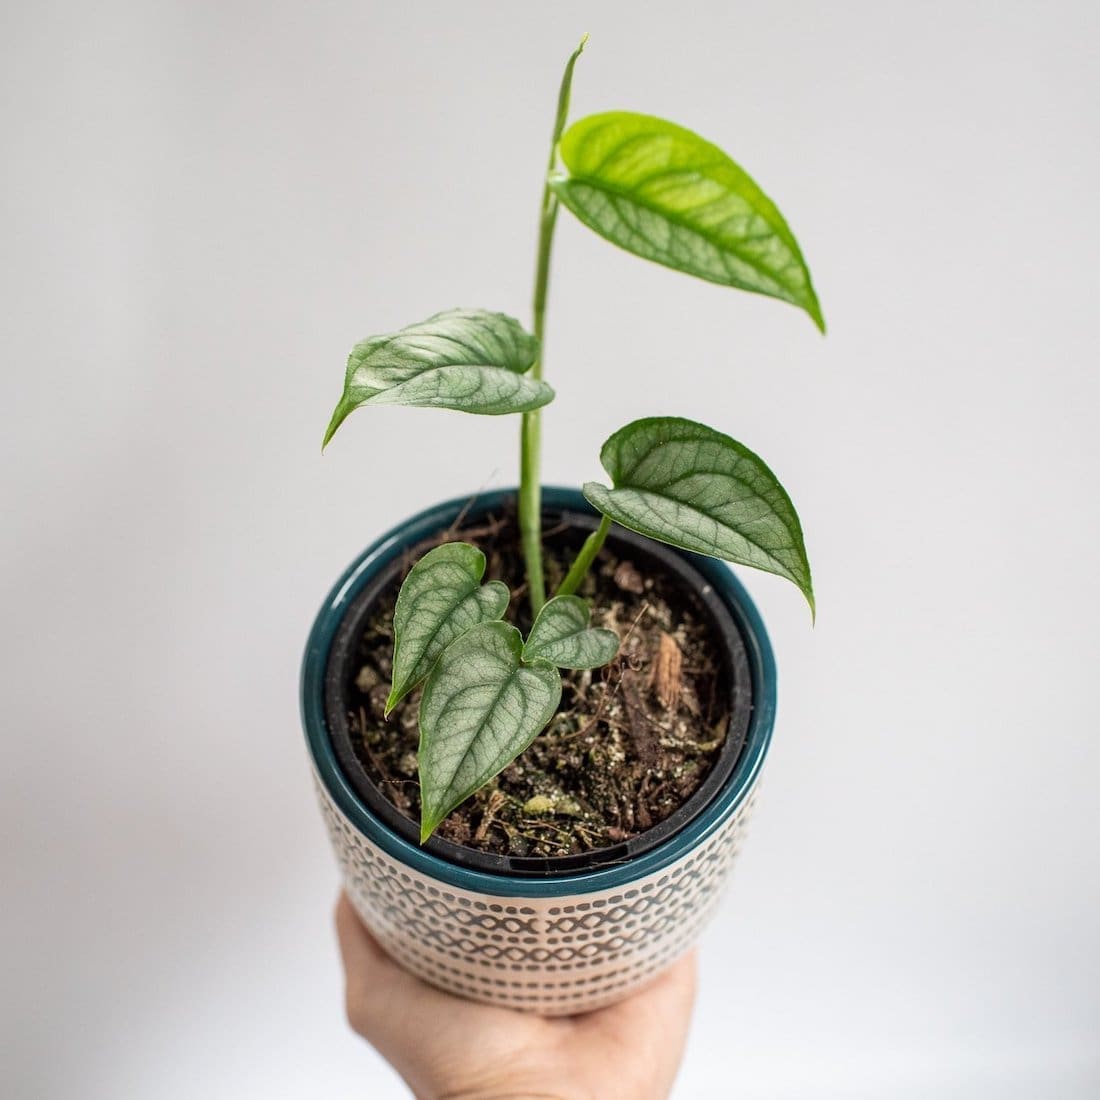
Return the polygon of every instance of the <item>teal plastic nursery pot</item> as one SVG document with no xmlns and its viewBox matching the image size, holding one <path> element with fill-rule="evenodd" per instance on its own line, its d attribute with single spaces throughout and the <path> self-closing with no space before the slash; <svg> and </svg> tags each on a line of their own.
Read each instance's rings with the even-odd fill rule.
<svg viewBox="0 0 1100 1100">
<path fill-rule="evenodd" d="M 380 537 L 355 560 L 331 590 L 315 620 L 303 658 L 301 711 L 319 799 L 348 893 L 359 914 L 387 951 L 412 972 L 444 990 L 476 1000 L 553 1015 L 591 1010 L 621 998 L 687 950 L 715 910 L 744 833 L 774 724 L 776 679 L 772 651 L 755 606 L 726 564 L 656 544 L 615 527 L 609 540 L 621 541 L 632 556 L 657 555 L 712 618 L 723 643 L 733 697 L 726 746 L 703 785 L 673 816 L 626 844 L 577 857 L 529 860 L 489 856 L 434 838 L 421 847 L 414 826 L 389 805 L 356 763 L 341 722 L 340 690 L 356 626 L 369 611 L 374 596 L 401 575 L 411 549 L 449 529 L 461 514 L 469 521 L 507 510 L 515 500 L 514 489 L 451 501 L 422 512 Z M 543 489 L 544 524 L 592 529 L 595 513 L 577 490 Z"/>
</svg>

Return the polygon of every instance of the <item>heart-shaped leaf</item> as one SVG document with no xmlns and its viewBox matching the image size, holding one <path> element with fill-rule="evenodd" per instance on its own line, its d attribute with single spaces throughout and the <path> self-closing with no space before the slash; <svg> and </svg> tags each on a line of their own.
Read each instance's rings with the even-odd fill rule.
<svg viewBox="0 0 1100 1100">
<path fill-rule="evenodd" d="M 569 595 L 559 595 L 548 601 L 541 609 L 532 627 L 523 649 L 523 660 L 528 661 L 542 659 L 560 668 L 575 669 L 590 669 L 605 665 L 617 654 L 620 640 L 612 630 L 589 627 L 590 611 L 588 603 L 580 597 Z"/>
<path fill-rule="evenodd" d="M 735 440 L 697 422 L 678 418 L 650 418 L 631 422 L 610 437 L 601 450 L 600 461 L 614 483 L 611 490 L 598 483 L 586 483 L 582 489 L 589 502 L 615 522 L 648 536 L 688 550 L 768 571 L 792 581 L 804 593 L 813 612 L 814 604 L 811 576 L 799 520 L 787 493 L 761 459 Z"/>
<path fill-rule="evenodd" d="M 420 703 L 419 771 L 421 787 L 421 843 L 425 841 L 448 813 L 511 762 L 530 744 L 552 718 L 561 697 L 561 680 L 557 669 L 540 661 L 526 666 L 522 660 L 523 643 L 518 629 L 504 622 L 486 622 L 467 631 L 443 652 L 428 677 Z"/>
<path fill-rule="evenodd" d="M 550 180 L 558 197 L 582 222 L 614 244 L 643 257 L 704 279 L 785 300 L 805 310 L 823 332 L 824 322 L 808 269 L 792 232 L 776 206 L 735 162 L 717 147 L 687 129 L 653 116 L 616 111 L 586 117 L 573 124 L 562 137 L 559 150 L 570 176 Z"/>
<path fill-rule="evenodd" d="M 447 311 L 388 335 L 371 337 L 357 344 L 349 356 L 343 393 L 325 434 L 324 447 L 350 412 L 363 405 L 398 405 L 444 408 L 473 413 L 496 415 L 529 411 L 549 403 L 555 393 L 544 381 L 525 376 L 538 358 L 539 342 L 510 316 L 478 310 L 460 309 Z"/>
<path fill-rule="evenodd" d="M 481 585 L 486 566 L 485 555 L 473 545 L 457 542 L 444 544 L 429 551 L 410 570 L 401 587 L 394 612 L 395 642 L 392 685 L 385 709 L 386 717 L 399 701 L 427 677 L 440 653 L 459 636 L 480 623 L 501 618 L 508 605 L 511 593 L 500 580 Z"/>
</svg>

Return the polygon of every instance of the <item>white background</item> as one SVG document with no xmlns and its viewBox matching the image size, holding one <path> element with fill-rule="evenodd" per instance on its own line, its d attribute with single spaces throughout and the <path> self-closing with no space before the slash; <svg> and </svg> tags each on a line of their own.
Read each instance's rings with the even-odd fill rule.
<svg viewBox="0 0 1100 1100">
<path fill-rule="evenodd" d="M 403 1097 L 400 1081 L 345 1026 L 330 914 L 338 880 L 309 784 L 295 697 L 299 653 L 316 606 L 342 566 L 378 533 L 433 501 L 515 480 L 517 423 L 402 408 L 356 413 L 322 459 L 318 449 L 352 342 L 459 304 L 527 314 L 540 180 L 561 64 L 583 30 L 593 37 L 577 71 L 573 116 L 616 106 L 667 115 L 725 146 L 777 200 L 805 247 L 831 329 L 825 339 L 792 307 L 697 282 L 621 254 L 562 214 L 554 263 L 546 369 L 560 396 L 544 417 L 546 480 L 572 485 L 598 474 L 598 444 L 627 419 L 660 412 L 698 417 L 740 438 L 770 462 L 800 508 L 819 592 L 816 630 L 793 587 L 755 574 L 748 581 L 771 627 L 781 669 L 781 714 L 761 808 L 720 918 L 706 937 L 698 1012 L 677 1098 L 1082 1097 L 1100 1095 L 1100 919 L 1097 514 L 1098 11 L 1093 3 L 586 4 L 5 3 L 0 18 L 0 254 L 3 768 L 0 784 L 3 1096 L 81 1100 Z"/>
</svg>

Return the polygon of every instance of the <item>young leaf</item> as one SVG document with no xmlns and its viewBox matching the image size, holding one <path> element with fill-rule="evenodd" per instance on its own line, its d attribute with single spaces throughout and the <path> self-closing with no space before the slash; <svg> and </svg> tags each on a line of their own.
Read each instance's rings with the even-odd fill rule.
<svg viewBox="0 0 1100 1100">
<path fill-rule="evenodd" d="M 483 587 L 480 583 L 486 568 L 486 558 L 478 548 L 465 543 L 445 543 L 429 551 L 412 568 L 401 586 L 394 613 L 395 642 L 392 684 L 385 708 L 387 717 L 397 703 L 427 677 L 440 653 L 459 636 L 480 623 L 500 618 L 509 604 L 510 592 L 501 581 L 491 581 Z"/>
<path fill-rule="evenodd" d="M 582 489 L 589 502 L 615 522 L 662 542 L 743 565 L 752 566 L 789 579 L 800 588 L 814 611 L 812 581 L 799 520 L 787 493 L 761 459 L 738 442 L 702 424 L 679 418 L 650 418 L 632 422 L 613 434 L 602 447 L 600 459 L 614 486 L 610 489 L 598 483 L 586 483 Z"/>
<path fill-rule="evenodd" d="M 456 309 L 434 315 L 426 321 L 406 327 L 397 333 L 369 338 L 356 345 L 348 358 L 344 390 L 325 434 L 324 447 L 350 412 L 363 405 L 399 405 L 442 408 L 492 415 L 529 411 L 547 404 L 555 394 L 547 383 L 525 376 L 538 358 L 538 341 L 515 320 L 503 314 L 478 310 Z"/>
<path fill-rule="evenodd" d="M 559 199 L 586 225 L 614 244 L 643 257 L 704 279 L 781 299 L 804 309 L 822 332 L 825 325 L 809 272 L 794 236 L 776 206 L 738 165 L 718 148 L 687 129 L 653 116 L 618 111 L 589 116 L 574 123 L 561 138 L 560 151 L 570 176 L 550 180 Z"/>
<path fill-rule="evenodd" d="M 528 661 L 542 659 L 560 668 L 577 669 L 590 669 L 605 665 L 617 654 L 620 640 L 613 631 L 601 628 L 589 628 L 590 610 L 587 602 L 578 596 L 559 595 L 547 602 L 537 616 L 523 649 L 523 660 Z"/>
<path fill-rule="evenodd" d="M 559 671 L 546 663 L 522 664 L 522 638 L 514 626 L 501 622 L 488 622 L 472 628 L 445 649 L 427 679 L 420 705 L 419 769 L 421 788 L 421 844 L 427 839 L 446 815 L 525 750 L 554 715 L 562 692 Z"/>
</svg>

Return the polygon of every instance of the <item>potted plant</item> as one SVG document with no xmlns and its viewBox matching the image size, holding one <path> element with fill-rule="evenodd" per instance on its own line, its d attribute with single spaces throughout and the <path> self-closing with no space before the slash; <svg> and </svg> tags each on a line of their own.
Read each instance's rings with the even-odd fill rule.
<svg viewBox="0 0 1100 1100">
<path fill-rule="evenodd" d="M 621 997 L 688 948 L 715 906 L 751 809 L 775 714 L 775 662 L 759 614 L 726 562 L 764 569 L 794 582 L 814 609 L 811 578 L 799 520 L 786 492 L 760 458 L 718 429 L 677 417 L 655 416 L 625 425 L 605 442 L 599 456 L 608 478 L 573 491 L 539 485 L 540 409 L 555 396 L 544 378 L 541 351 L 553 230 L 562 205 L 607 240 L 648 259 L 701 278 L 791 302 L 825 328 L 810 276 L 794 236 L 772 201 L 725 153 L 688 130 L 654 117 L 619 111 L 589 116 L 566 127 L 572 77 L 583 39 L 563 75 L 542 199 L 532 332 L 502 313 L 457 309 L 355 346 L 324 442 L 361 406 L 400 404 L 522 416 L 519 488 L 440 504 L 409 519 L 366 548 L 333 587 L 312 628 L 302 669 L 302 713 L 320 798 L 349 895 L 363 920 L 393 957 L 429 982 L 470 998 L 552 1014 L 586 1011 Z"/>
</svg>

